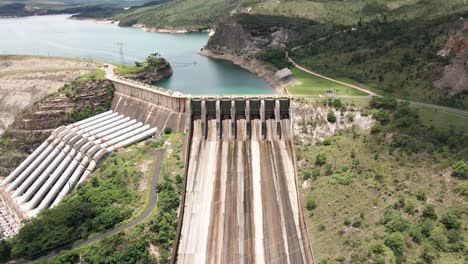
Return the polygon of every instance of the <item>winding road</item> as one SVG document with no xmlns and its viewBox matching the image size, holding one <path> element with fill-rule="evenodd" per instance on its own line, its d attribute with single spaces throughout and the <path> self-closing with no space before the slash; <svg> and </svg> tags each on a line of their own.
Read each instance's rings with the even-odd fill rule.
<svg viewBox="0 0 468 264">
<path fill-rule="evenodd" d="M 80 247 L 85 246 L 103 239 L 109 236 L 117 233 L 126 229 L 134 226 L 142 222 L 149 216 L 156 205 L 157 197 L 157 191 L 156 187 L 159 182 L 161 169 L 164 155 L 164 151 L 160 150 L 150 150 L 147 154 L 154 154 L 156 157 L 153 173 L 151 180 L 149 193 L 148 202 L 143 212 L 138 216 L 132 220 L 126 223 L 110 229 L 105 232 L 88 239 L 80 241 L 51 250 L 48 254 L 33 260 L 35 261 L 48 259 L 52 257 L 56 256 L 61 253 L 62 250 L 68 250 L 75 249 Z M 15 263 L 29 263 L 31 260 L 22 260 Z"/>
<path fill-rule="evenodd" d="M 289 57 L 286 52 L 286 58 L 297 68 L 303 71 L 321 78 L 343 85 L 352 88 L 362 91 L 369 94 L 368 96 L 351 96 L 341 95 L 335 97 L 342 98 L 357 99 L 361 98 L 366 99 L 373 96 L 377 96 L 381 97 L 382 95 L 377 94 L 367 89 L 348 83 L 337 80 L 320 74 L 316 72 L 310 70 L 296 63 L 293 59 Z M 434 109 L 461 116 L 462 117 L 468 117 L 468 111 L 461 110 L 438 105 L 431 104 L 406 100 L 402 99 L 397 99 L 397 101 L 402 102 L 409 102 L 412 106 L 419 107 L 424 107 Z M 320 95 L 300 95 L 299 97 L 323 97 Z"/>
</svg>

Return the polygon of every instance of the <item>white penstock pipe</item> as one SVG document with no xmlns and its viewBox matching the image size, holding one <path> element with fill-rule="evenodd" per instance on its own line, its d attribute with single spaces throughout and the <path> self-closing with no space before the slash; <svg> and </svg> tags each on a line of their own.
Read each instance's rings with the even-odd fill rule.
<svg viewBox="0 0 468 264">
<path fill-rule="evenodd" d="M 66 182 L 70 177 L 77 167 L 79 163 L 79 162 L 76 158 L 72 160 L 70 164 L 62 175 L 57 181 L 53 187 L 46 196 L 38 207 L 40 209 L 47 207 L 52 201 L 53 199 L 57 197 L 64 186 Z M 78 155 L 82 155 L 79 152 Z"/>
<path fill-rule="evenodd" d="M 119 130 L 111 134 L 110 134 L 100 137 L 96 140 L 92 142 L 97 145 L 103 143 L 103 142 L 107 142 L 118 137 L 128 135 L 126 134 L 133 133 L 142 128 L 148 129 L 149 126 L 143 127 L 143 124 L 140 122 L 141 123 L 137 123 L 124 129 Z"/>
<path fill-rule="evenodd" d="M 137 123 L 137 121 L 133 119 L 134 120 L 131 120 L 122 124 L 120 124 L 114 127 L 110 128 L 105 131 L 102 131 L 92 136 L 92 140 L 94 141 L 95 140 L 106 136 L 125 129 Z"/>
<path fill-rule="evenodd" d="M 88 127 L 90 127 L 96 124 L 102 123 L 102 122 L 112 118 L 118 115 L 118 113 L 111 113 L 113 114 L 106 115 L 102 117 L 86 123 L 81 125 L 73 125 L 72 123 L 72 127 L 71 130 L 73 131 L 77 131 L 82 130 Z"/>
<path fill-rule="evenodd" d="M 110 124 L 104 126 L 100 128 L 93 131 L 92 130 L 92 134 L 90 133 L 89 132 L 82 135 L 84 137 L 93 137 L 93 139 L 95 138 L 96 134 L 98 134 L 102 132 L 110 130 L 111 128 L 119 126 L 123 124 L 131 122 L 129 117 L 125 117 L 127 118 L 122 119 Z M 135 123 L 137 121 L 133 120 L 131 120 Z"/>
<path fill-rule="evenodd" d="M 94 131 L 109 124 L 116 122 L 124 118 L 124 115 L 119 115 L 117 116 L 116 116 L 98 123 L 84 129 L 82 131 L 80 134 L 90 133 L 91 134 L 95 134 L 95 132 Z"/>
<path fill-rule="evenodd" d="M 49 145 L 30 165 L 27 169 L 26 169 L 7 187 L 6 191 L 10 191 L 15 189 L 21 185 L 22 185 L 25 180 L 29 177 L 32 172 L 35 176 L 35 174 L 40 173 L 42 172 L 53 157 L 51 157 L 57 154 L 59 150 L 55 147 L 54 146 L 58 141 L 57 139 L 53 144 Z"/>
<path fill-rule="evenodd" d="M 112 112 L 114 111 L 110 110 L 94 116 L 80 121 L 66 126 L 67 128 L 71 128 L 75 126 L 81 125 L 95 120 L 107 115 L 114 113 Z"/>
<path fill-rule="evenodd" d="M 31 163 L 25 164 L 23 171 L 18 175 L 11 175 L 1 184 L 3 185 L 7 183 L 12 182 L 13 187 L 9 186 L 7 189 L 7 191 L 14 189 L 20 185 L 24 180 L 46 157 L 53 149 L 57 145 L 60 143 L 60 140 L 55 137 L 68 133 L 67 130 L 57 129 L 52 132 L 52 134 L 46 141 L 46 147 L 37 155 L 34 151 L 31 155 L 36 157 L 30 159 Z M 58 134 L 53 133 L 59 131 Z M 43 145 L 38 148 L 41 149 Z"/>
<path fill-rule="evenodd" d="M 33 197 L 33 196 L 39 188 L 45 181 L 48 177 L 55 169 L 63 159 L 65 155 L 69 152 L 70 148 L 70 146 L 66 145 L 53 160 L 49 165 L 42 173 L 34 182 L 23 195 L 18 198 L 18 203 L 21 204 L 26 202 Z"/>
<path fill-rule="evenodd" d="M 50 190 L 54 185 L 57 180 L 65 170 L 66 168 L 70 163 L 72 159 L 76 154 L 77 151 L 75 149 L 71 149 L 71 150 L 64 158 L 60 164 L 41 187 L 33 197 L 31 200 L 30 210 L 36 207 L 36 205 L 40 203 L 41 201 L 43 202 L 45 201 L 41 199 L 47 194 L 46 192 Z M 40 208 L 40 209 L 46 206 L 44 204 L 44 206 Z M 48 193 L 52 195 L 52 192 Z"/>
<path fill-rule="evenodd" d="M 82 154 L 78 152 L 77 160 L 82 160 L 75 171 L 74 171 L 72 175 L 69 179 L 65 184 L 63 188 L 57 196 L 51 206 L 52 207 L 56 206 L 71 190 L 75 185 L 78 180 L 83 173 L 87 166 L 89 162 L 89 158 L 85 156 L 84 159 Z"/>
<path fill-rule="evenodd" d="M 39 147 L 20 164 L 10 175 L 1 182 L 0 186 L 2 186 L 6 184 L 11 182 L 13 180 L 22 172 L 32 163 L 34 159 L 38 157 L 42 151 L 44 151 L 49 144 L 47 141 L 44 141 Z"/>
</svg>

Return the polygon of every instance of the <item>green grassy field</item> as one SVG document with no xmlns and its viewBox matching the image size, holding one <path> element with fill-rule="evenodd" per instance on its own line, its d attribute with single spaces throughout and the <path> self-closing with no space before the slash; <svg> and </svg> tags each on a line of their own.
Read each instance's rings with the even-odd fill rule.
<svg viewBox="0 0 468 264">
<path fill-rule="evenodd" d="M 339 84 L 316 76 L 302 71 L 296 68 L 291 69 L 295 78 L 300 84 L 291 85 L 287 87 L 289 93 L 296 95 L 307 95 L 313 94 L 324 95 L 328 89 L 332 89 L 335 94 L 342 95 L 367 96 L 367 94 L 361 91 Z"/>
<path fill-rule="evenodd" d="M 119 74 L 123 76 L 130 74 L 134 74 L 143 71 L 145 67 L 145 65 L 143 62 L 142 65 L 140 67 L 133 65 L 123 65 L 125 64 L 116 65 L 116 69 Z"/>
<path fill-rule="evenodd" d="M 453 128 L 456 131 L 460 131 L 468 134 L 468 118 L 458 115 L 434 109 L 427 108 L 423 107 L 418 107 L 419 116 L 422 122 L 423 123 L 428 126 L 433 126 L 437 128 L 448 130 Z"/>
<path fill-rule="evenodd" d="M 105 73 L 103 70 L 97 69 L 95 69 L 90 72 L 81 76 L 78 80 L 80 81 L 91 80 L 105 80 Z"/>
</svg>

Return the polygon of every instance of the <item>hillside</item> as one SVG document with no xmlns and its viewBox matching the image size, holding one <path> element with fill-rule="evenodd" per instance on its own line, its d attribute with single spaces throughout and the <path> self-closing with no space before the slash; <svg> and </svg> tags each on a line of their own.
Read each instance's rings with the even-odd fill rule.
<svg viewBox="0 0 468 264">
<path fill-rule="evenodd" d="M 318 72 L 332 77 L 352 79 L 374 89 L 376 93 L 392 95 L 402 98 L 433 103 L 462 108 L 468 108 L 468 100 L 466 96 L 468 84 L 468 72 L 466 68 L 468 41 L 466 35 L 467 28 L 466 19 L 468 8 L 464 0 L 445 1 L 435 0 L 382 1 L 378 0 L 346 1 L 227 1 L 178 0 L 141 8 L 135 7 L 128 11 L 117 14 L 112 18 L 120 20 L 120 26 L 130 26 L 138 24 L 159 28 L 198 30 L 215 27 L 217 32 L 209 39 L 205 56 L 211 53 L 239 55 L 247 58 L 260 60 L 279 68 L 291 66 L 284 58 L 285 50 L 301 65 Z"/>
<path fill-rule="evenodd" d="M 314 71 L 337 78 L 346 78 L 364 84 L 380 94 L 386 94 L 408 99 L 462 108 L 468 108 L 468 100 L 466 96 L 468 84 L 468 71 L 466 67 L 468 55 L 467 19 L 468 5 L 462 5 L 463 1 L 442 2 L 435 0 L 427 1 L 407 1 L 405 5 L 391 9 L 377 8 L 368 1 L 343 1 L 343 8 L 349 4 L 349 8 L 331 9 L 325 13 L 329 16 L 339 18 L 332 22 L 325 16 L 313 18 L 312 13 L 307 16 L 297 17 L 293 10 L 303 10 L 316 1 L 293 1 L 277 6 L 283 8 L 294 3 L 301 4 L 297 8 L 282 12 L 278 10 L 270 12 L 267 3 L 260 4 L 246 12 L 230 16 L 217 23 L 215 34 L 208 41 L 207 50 L 217 53 L 228 53 L 263 61 L 274 66 L 278 69 L 291 66 L 285 58 L 285 51 L 299 64 Z M 358 2 L 367 4 L 362 5 L 360 11 L 353 11 Z M 354 22 L 346 21 L 347 16 L 354 17 Z M 337 1 L 329 1 L 326 5 L 331 5 Z M 348 13 L 340 14 L 338 10 Z"/>
<path fill-rule="evenodd" d="M 350 263 L 466 263 L 467 183 L 468 166 L 465 162 L 468 158 L 466 134 L 431 128 L 421 119 L 416 110 L 404 104 L 379 99 L 371 102 L 370 106 L 360 110 L 360 115 L 372 114 L 375 121 L 371 129 L 361 129 L 357 126 L 339 132 L 317 144 L 307 144 L 304 139 L 316 137 L 317 133 L 327 127 L 332 130 L 351 118 L 349 107 L 336 101 L 326 106 L 320 103 L 302 101 L 296 108 L 296 137 L 302 140 L 296 142 L 297 160 L 303 192 L 304 207 L 309 235 L 317 262 L 321 264 Z"/>
</svg>

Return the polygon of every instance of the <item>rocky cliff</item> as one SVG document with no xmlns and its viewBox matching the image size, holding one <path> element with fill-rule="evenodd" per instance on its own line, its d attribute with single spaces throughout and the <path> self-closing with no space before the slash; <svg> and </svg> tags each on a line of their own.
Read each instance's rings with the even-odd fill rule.
<svg viewBox="0 0 468 264">
<path fill-rule="evenodd" d="M 306 23 L 310 23 L 310 21 L 297 18 L 289 18 L 277 16 L 237 14 L 225 18 L 218 23 L 206 46 L 200 54 L 210 57 L 228 60 L 256 74 L 267 82 L 276 89 L 278 93 L 283 93 L 282 88 L 284 84 L 281 80 L 277 80 L 274 75 L 279 69 L 258 59 L 261 54 L 267 50 L 272 49 L 279 49 L 286 48 L 287 43 L 297 37 L 297 28 Z"/>
<path fill-rule="evenodd" d="M 50 95 L 38 101 L 32 106 L 17 114 L 14 122 L 0 138 L 0 176 L 6 176 L 28 155 L 41 143 L 49 136 L 50 131 L 60 126 L 75 122 L 109 109 L 113 96 L 113 87 L 109 81 L 76 81 L 69 84 L 67 84 L 56 93 Z"/>
<path fill-rule="evenodd" d="M 173 71 L 171 65 L 163 58 L 149 58 L 147 61 L 148 65 L 141 71 L 137 73 L 126 75 L 127 78 L 136 80 L 143 83 L 150 84 L 154 83 L 164 78 L 172 75 Z"/>
<path fill-rule="evenodd" d="M 468 92 L 468 21 L 459 21 L 454 27 L 453 31 L 446 42 L 443 48 L 436 54 L 445 58 L 446 58 L 448 63 L 442 69 L 440 74 L 433 83 L 435 87 L 446 90 L 447 93 L 451 96 Z"/>
<path fill-rule="evenodd" d="M 373 122 L 372 116 L 363 113 L 360 108 L 352 105 L 343 105 L 340 107 L 336 107 L 328 103 L 312 103 L 306 100 L 300 100 L 293 103 L 295 137 L 296 143 L 307 145 L 312 145 L 318 142 L 322 142 L 326 138 L 332 136 L 340 131 L 354 127 L 364 130 L 370 129 Z M 332 113 L 336 120 L 329 120 L 329 114 Z"/>
</svg>

